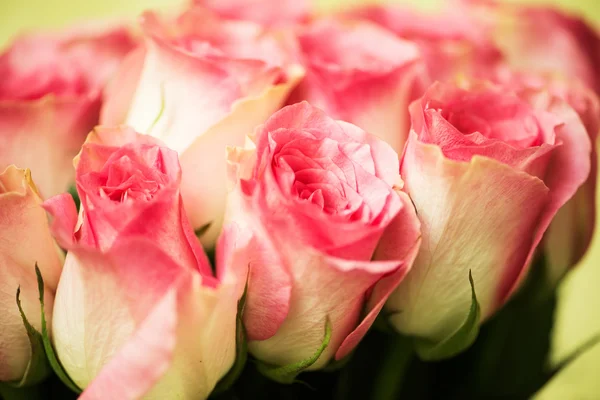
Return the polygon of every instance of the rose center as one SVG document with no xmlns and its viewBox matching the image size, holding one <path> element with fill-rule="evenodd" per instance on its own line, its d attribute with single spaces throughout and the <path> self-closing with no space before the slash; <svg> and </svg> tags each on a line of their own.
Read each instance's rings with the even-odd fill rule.
<svg viewBox="0 0 600 400">
<path fill-rule="evenodd" d="M 541 145 L 542 138 L 541 130 L 535 117 L 529 113 L 521 110 L 505 109 L 499 107 L 494 110 L 496 114 L 490 115 L 485 110 L 477 110 L 477 108 L 470 110 L 456 110 L 451 108 L 442 110 L 442 116 L 452 125 L 463 134 L 470 137 L 476 144 L 481 144 L 483 138 L 501 141 L 517 148 L 523 149 Z"/>
<path fill-rule="evenodd" d="M 327 214 L 343 214 L 350 211 L 351 205 L 346 196 L 346 190 L 342 181 L 339 176 L 329 169 L 325 169 L 322 165 L 333 165 L 332 160 L 321 160 L 317 158 L 313 158 L 309 160 L 290 154 L 284 154 L 277 157 L 276 163 L 280 165 L 284 164 L 290 167 L 293 173 L 293 180 L 291 183 L 291 191 L 300 201 L 312 203 Z"/>
<path fill-rule="evenodd" d="M 140 169 L 131 172 L 130 163 L 130 159 L 124 158 L 109 166 L 106 175 L 101 178 L 104 182 L 98 186 L 100 196 L 107 198 L 115 202 L 121 203 L 131 201 L 150 201 L 161 189 L 160 180 L 145 176 Z"/>
</svg>

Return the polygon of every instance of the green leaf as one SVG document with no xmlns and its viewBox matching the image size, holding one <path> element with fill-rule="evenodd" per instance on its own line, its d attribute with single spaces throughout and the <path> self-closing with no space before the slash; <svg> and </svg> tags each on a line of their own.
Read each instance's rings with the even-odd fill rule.
<svg viewBox="0 0 600 400">
<path fill-rule="evenodd" d="M 212 222 L 209 222 L 195 230 L 194 232 L 197 237 L 199 238 L 201 237 L 208 231 L 212 224 Z"/>
<path fill-rule="evenodd" d="M 44 282 L 40 271 L 36 262 L 35 267 L 38 285 L 40 307 L 41 305 L 42 330 L 41 334 L 46 355 L 51 367 L 60 380 L 70 389 L 77 393 L 81 393 L 81 389 L 72 381 L 60 363 L 55 353 L 51 342 L 48 333 L 44 309 Z"/>
<path fill-rule="evenodd" d="M 16 302 L 31 345 L 31 356 L 24 374 L 20 381 L 16 382 L 10 382 L 9 384 L 14 387 L 20 388 L 26 386 L 34 385 L 40 382 L 47 377 L 50 372 L 50 370 L 45 354 L 42 335 L 30 324 L 22 308 L 20 297 L 21 290 L 19 286 L 16 292 Z"/>
<path fill-rule="evenodd" d="M 480 307 L 476 295 L 471 271 L 469 271 L 469 281 L 471 286 L 472 296 L 472 301 L 469 313 L 462 325 L 451 335 L 445 339 L 436 343 L 429 340 L 419 339 L 415 339 L 415 350 L 421 359 L 428 361 L 440 360 L 450 358 L 462 352 L 472 345 L 477 337 L 479 331 L 480 313 Z"/>
<path fill-rule="evenodd" d="M 228 390 L 236 381 L 241 374 L 247 362 L 248 354 L 247 338 L 245 328 L 243 324 L 243 312 L 245 305 L 248 284 L 246 280 L 246 285 L 242 296 L 238 302 L 238 308 L 236 320 L 237 321 L 236 338 L 236 358 L 234 364 L 229 371 L 217 384 L 213 392 L 215 394 L 219 394 Z"/>
<path fill-rule="evenodd" d="M 325 323 L 325 334 L 322 343 L 313 355 L 306 359 L 296 363 L 283 366 L 270 365 L 265 363 L 258 362 L 257 365 L 258 369 L 262 374 L 279 383 L 286 384 L 290 384 L 295 382 L 295 379 L 300 373 L 314 364 L 325 350 L 329 344 L 332 333 L 332 327 L 328 316 Z"/>
</svg>

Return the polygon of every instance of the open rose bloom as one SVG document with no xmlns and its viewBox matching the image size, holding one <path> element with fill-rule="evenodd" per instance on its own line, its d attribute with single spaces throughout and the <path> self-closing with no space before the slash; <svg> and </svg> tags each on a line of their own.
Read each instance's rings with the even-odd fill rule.
<svg viewBox="0 0 600 400">
<path fill-rule="evenodd" d="M 283 108 L 257 130 L 254 137 L 256 148 L 231 150 L 229 157 L 234 188 L 229 197 L 226 226 L 222 239 L 224 263 L 248 265 L 250 269 L 244 317 L 251 352 L 260 360 L 279 365 L 293 364 L 309 357 L 324 339 L 326 323 L 331 325 L 331 337 L 327 348 L 311 368 L 323 367 L 332 359 L 341 359 L 351 351 L 371 324 L 389 293 L 389 289 L 397 284 L 410 268 L 419 245 L 419 223 L 409 198 L 402 192 L 397 156 L 387 144 L 353 125 L 332 119 L 306 102 Z M 370 311 L 361 322 L 361 315 L 366 302 Z M 382 243 L 384 232 L 392 236 Z M 379 284 L 386 287 L 371 292 Z"/>
<path fill-rule="evenodd" d="M 98 21 L 55 32 L 22 34 L 0 52 L 0 398 L 69 398 L 71 390 L 83 400 L 196 399 L 477 399 L 481 398 L 595 399 L 600 391 L 596 377 L 588 393 L 572 392 L 576 384 L 543 398 L 535 394 L 573 364 L 546 365 L 554 357 L 550 331 L 570 342 L 555 322 L 564 312 L 560 301 L 573 292 L 564 289 L 586 264 L 599 265 L 595 251 L 598 161 L 596 144 L 600 127 L 600 37 L 593 22 L 542 5 L 526 6 L 493 0 L 449 0 L 427 13 L 408 3 L 374 2 L 320 9 L 310 0 L 187 0 L 179 8 L 143 10 L 135 20 Z M 566 360 L 596 348 L 595 336 Z M 592 298 L 574 301 L 589 311 L 597 308 Z M 577 371 L 598 371 L 597 363 Z M 595 289 L 600 279 L 585 282 Z"/>
</svg>

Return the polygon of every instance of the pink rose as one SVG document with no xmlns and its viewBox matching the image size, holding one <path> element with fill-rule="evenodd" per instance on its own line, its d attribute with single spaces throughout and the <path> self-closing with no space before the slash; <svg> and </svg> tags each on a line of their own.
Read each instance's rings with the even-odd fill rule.
<svg viewBox="0 0 600 400">
<path fill-rule="evenodd" d="M 215 12 L 225 18 L 254 21 L 255 22 L 267 25 L 283 25 L 302 22 L 309 18 L 311 2 L 308 0 L 281 0 L 275 2 L 271 0 L 195 0 L 195 4 L 201 5 Z"/>
<path fill-rule="evenodd" d="M 34 328 L 41 331 L 40 306 L 35 268 L 36 262 L 45 277 L 45 305 L 46 319 L 50 320 L 54 295 L 62 268 L 63 255 L 51 236 L 45 211 L 41 206 L 42 202 L 28 170 L 23 170 L 10 166 L 0 174 L 0 327 L 0 381 L 18 381 L 23 378 L 31 357 L 31 345 L 15 299 L 17 290 L 20 286 L 20 298 L 25 315 Z"/>
<path fill-rule="evenodd" d="M 176 152 L 160 146 L 154 138 L 137 134 L 129 128 L 99 128 L 92 132 L 77 159 L 76 183 L 81 202 L 81 212 L 78 219 L 72 198 L 66 194 L 47 200 L 45 206 L 54 217 L 53 231 L 63 247 L 69 251 L 56 295 L 52 328 L 58 357 L 72 380 L 85 390 L 81 399 L 104 399 L 107 393 L 117 399 L 164 398 L 194 399 L 207 397 L 217 382 L 230 368 L 235 358 L 237 300 L 244 285 L 229 270 L 222 270 L 217 278 L 213 277 L 208 261 L 187 220 L 179 188 L 181 175 Z"/>
<path fill-rule="evenodd" d="M 412 128 L 401 164 L 401 173 L 405 181 L 405 188 L 414 203 L 423 228 L 423 244 L 413 268 L 388 301 L 389 310 L 396 311 L 390 320 L 400 332 L 439 341 L 451 335 L 465 320 L 471 303 L 471 289 L 467 280 L 471 270 L 483 320 L 504 304 L 527 271 L 527 267 L 537 246 L 556 213 L 575 193 L 589 176 L 591 144 L 585 129 L 574 110 L 563 101 L 545 91 L 527 90 L 512 92 L 508 87 L 489 84 L 475 84 L 465 89 L 435 83 L 422 98 L 411 105 Z"/>
<path fill-rule="evenodd" d="M 496 3 L 491 6 L 490 19 L 494 22 L 496 30 L 496 38 L 499 46 L 510 64 L 517 69 L 526 71 L 559 75 L 571 81 L 576 78 L 596 92 L 600 94 L 600 80 L 597 72 L 600 65 L 600 37 L 595 29 L 582 20 L 549 8 L 535 7 L 526 7 Z"/>
<path fill-rule="evenodd" d="M 352 10 L 344 15 L 347 17 L 364 19 L 371 21 L 393 32 L 400 38 L 414 42 L 418 47 L 426 63 L 429 74 L 433 80 L 447 81 L 466 76 L 479 76 L 487 74 L 502 62 L 502 56 L 492 40 L 492 33 L 487 25 L 473 16 L 469 9 L 464 7 L 460 2 L 452 2 L 450 7 L 445 8 L 437 13 L 420 13 L 413 10 L 389 5 L 372 5 Z"/>
<path fill-rule="evenodd" d="M 102 91 L 104 86 L 124 56 L 134 45 L 133 40 L 125 29 L 118 28 L 99 30 L 77 30 L 56 34 L 36 34 L 18 38 L 0 57 L 0 124 L 0 170 L 11 164 L 30 169 L 43 197 L 48 197 L 67 190 L 73 178 L 72 158 L 76 155 L 90 130 L 98 122 Z"/>
<path fill-rule="evenodd" d="M 149 134 L 160 139 L 179 154 L 183 172 L 182 193 L 193 227 L 198 228 L 210 223 L 211 227 L 202 239 L 209 245 L 215 240 L 220 228 L 226 193 L 226 146 L 243 145 L 245 136 L 278 109 L 302 75 L 300 67 L 294 64 L 295 42 L 285 34 L 272 31 L 250 22 L 222 20 L 196 7 L 174 20 L 164 19 L 153 13 L 146 13 L 141 21 L 146 41 L 144 47 L 135 51 L 124 64 L 110 92 L 110 100 L 103 110 L 102 122 L 109 125 L 123 123 L 133 126 L 139 132 Z"/>
<path fill-rule="evenodd" d="M 236 184 L 229 197 L 225 229 L 218 247 L 223 265 L 249 265 L 250 269 L 244 318 L 251 353 L 267 364 L 284 365 L 298 362 L 313 356 L 324 340 L 326 320 L 331 328 L 331 337 L 326 348 L 310 369 L 322 368 L 332 359 L 341 359 L 353 349 L 370 326 L 389 294 L 410 268 L 419 243 L 419 224 L 408 196 L 402 192 L 397 154 L 387 144 L 353 125 L 331 119 L 318 109 L 305 102 L 286 107 L 272 116 L 255 134 L 256 149 L 230 151 L 231 174 Z M 380 240 L 385 230 L 395 238 L 394 242 Z"/>
<path fill-rule="evenodd" d="M 304 27 L 298 35 L 307 74 L 305 78 L 292 95 L 289 104 L 302 100 L 306 100 L 324 110 L 335 118 L 353 123 L 386 141 L 400 154 L 408 134 L 410 123 L 407 109 L 409 104 L 418 97 L 429 83 L 417 46 L 412 43 L 396 38 L 393 34 L 367 22 L 354 22 L 330 20 L 322 20 Z"/>
<path fill-rule="evenodd" d="M 590 175 L 574 196 L 561 208 L 553 220 L 545 235 L 544 242 L 546 257 L 546 276 L 551 284 L 557 283 L 571 266 L 576 265 L 586 252 L 591 242 L 595 227 L 596 201 L 597 157 L 596 147 L 592 145 Z M 592 143 L 595 143 L 600 127 L 600 103 L 597 95 L 589 88 L 579 81 L 551 74 L 542 74 L 508 71 L 495 78 L 504 85 L 519 91 L 546 90 L 565 101 L 574 109 L 584 125 Z M 571 113 L 572 119 L 577 117 Z"/>
</svg>

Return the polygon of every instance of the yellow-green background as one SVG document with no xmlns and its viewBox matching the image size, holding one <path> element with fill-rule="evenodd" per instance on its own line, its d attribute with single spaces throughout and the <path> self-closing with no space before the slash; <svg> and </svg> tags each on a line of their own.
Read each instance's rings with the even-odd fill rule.
<svg viewBox="0 0 600 400">
<path fill-rule="evenodd" d="M 56 28 L 71 22 L 91 18 L 133 18 L 146 8 L 167 8 L 184 4 L 188 0 L 0 0 L 0 46 L 8 42 L 13 35 L 26 29 Z M 555 364 L 561 362 L 583 343 L 600 333 L 600 234 L 597 234 L 590 252 L 577 269 L 568 276 L 559 289 L 559 300 L 553 337 L 553 349 L 550 361 Z M 537 396 L 537 400 L 600 399 L 600 342 L 557 375 Z M 584 16 L 591 22 L 600 26 L 600 0 L 527 0 L 531 3 L 559 5 L 565 9 Z M 365 0 L 318 0 L 314 3 L 322 10 L 365 2 Z M 413 0 L 412 3 L 425 8 L 432 8 L 441 0 Z M 399 2 L 410 3 L 410 0 L 400 0 Z"/>
<path fill-rule="evenodd" d="M 108 17 L 112 16 L 133 17 L 145 8 L 168 7 L 187 2 L 187 0 L 0 0 L 0 44 L 4 43 L 14 33 L 23 29 L 46 27 L 57 27 L 74 20 L 90 17 Z M 528 2 L 561 4 L 568 9 L 583 13 L 590 18 L 600 22 L 600 2 L 596 0 L 530 0 Z M 376 0 L 313 0 L 320 9 L 330 9 L 341 5 L 348 6 L 359 3 L 374 2 Z M 425 7 L 431 7 L 442 0 L 412 0 L 412 3 Z M 401 0 L 396 2 L 410 3 L 410 0 Z"/>
</svg>

